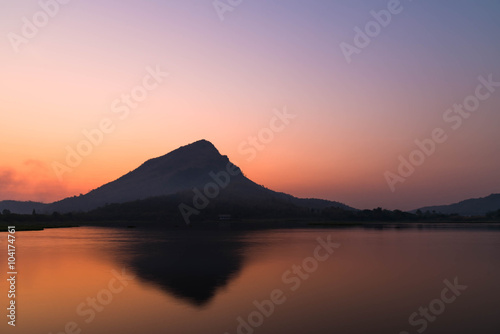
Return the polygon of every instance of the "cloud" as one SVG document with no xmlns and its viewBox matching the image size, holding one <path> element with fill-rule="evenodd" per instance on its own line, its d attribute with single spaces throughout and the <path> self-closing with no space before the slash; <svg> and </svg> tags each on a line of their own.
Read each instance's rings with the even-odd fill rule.
<svg viewBox="0 0 500 334">
<path fill-rule="evenodd" d="M 31 159 L 25 161 L 19 169 L 15 169 L 11 167 L 0 167 L 0 200 L 17 200 L 26 201 L 30 200 L 48 203 L 73 195 L 78 192 L 68 188 L 68 186 L 58 181 L 52 174 L 49 167 L 45 162 L 39 160 Z"/>
</svg>

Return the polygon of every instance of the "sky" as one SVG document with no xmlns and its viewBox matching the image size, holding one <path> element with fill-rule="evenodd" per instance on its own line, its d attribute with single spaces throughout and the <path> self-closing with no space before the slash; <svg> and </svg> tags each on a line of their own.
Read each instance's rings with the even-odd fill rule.
<svg viewBox="0 0 500 334">
<path fill-rule="evenodd" d="M 250 179 L 269 188 L 302 197 L 316 197 L 339 201 L 358 208 L 414 209 L 425 205 L 444 204 L 500 192 L 499 126 L 500 122 L 500 3 L 495 0 L 365 0 L 284 0 L 193 0 L 171 1 L 25 0 L 0 2 L 0 200 L 29 200 L 49 202 L 90 191 L 138 167 L 143 162 L 200 139 L 209 140 L 243 170 Z M 469 106 L 467 110 L 452 109 L 461 105 Z"/>
</svg>

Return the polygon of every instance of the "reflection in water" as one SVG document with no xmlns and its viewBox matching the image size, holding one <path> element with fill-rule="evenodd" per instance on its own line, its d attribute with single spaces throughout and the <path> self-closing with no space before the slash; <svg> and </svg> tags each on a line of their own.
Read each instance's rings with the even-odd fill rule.
<svg viewBox="0 0 500 334">
<path fill-rule="evenodd" d="M 227 285 L 230 279 L 242 269 L 244 243 L 234 234 L 230 235 L 220 231 L 170 231 L 166 232 L 156 231 L 153 243 L 150 237 L 143 235 L 137 235 L 134 244 L 134 256 L 125 253 L 124 259 L 126 264 L 131 267 L 137 276 L 145 281 L 154 283 L 166 291 L 197 306 L 204 306 L 213 298 L 217 290 Z"/>
<path fill-rule="evenodd" d="M 188 302 L 192 305 L 199 307 L 207 306 L 218 290 L 228 285 L 231 279 L 235 278 L 244 265 L 244 260 L 245 249 L 249 247 L 249 242 L 245 237 L 249 232 L 238 231 L 200 230 L 167 230 L 155 229 L 151 231 L 139 231 L 133 234 L 119 254 L 124 264 L 132 269 L 137 276 L 145 282 L 153 283 L 168 293 Z M 422 224 L 418 224 L 411 227 L 406 224 L 382 225 L 373 224 L 364 229 L 386 230 L 405 229 L 443 230 L 446 226 L 437 225 L 431 226 Z M 498 226 L 482 225 L 478 227 L 446 224 L 448 229 L 451 225 L 455 231 L 461 229 L 472 231 L 476 229 L 498 231 Z M 345 229 L 344 227 L 330 229 L 330 231 Z M 133 243 L 133 247 L 128 246 Z"/>
<path fill-rule="evenodd" d="M 408 321 L 410 315 L 440 297 L 446 279 L 453 283 L 456 277 L 459 283 L 469 287 L 435 321 L 429 322 L 424 334 L 439 334 L 500 333 L 498 279 L 500 275 L 500 234 L 498 230 L 344 229 L 290 229 L 259 231 L 160 231 L 147 228 L 125 229 L 88 227 L 19 233 L 16 238 L 19 267 L 18 323 L 13 331 L 5 322 L 0 324 L 0 333 L 34 334 L 66 333 L 65 326 L 72 321 L 82 330 L 81 334 L 125 334 L 148 333 L 211 334 L 238 333 L 239 319 L 246 321 L 257 311 L 255 303 L 268 300 L 275 289 L 283 290 L 285 302 L 276 306 L 273 315 L 263 318 L 263 325 L 254 328 L 254 334 L 303 333 L 327 334 L 336 333 L 362 334 L 369 333 L 417 333 L 419 328 Z M 314 254 L 318 237 L 328 238 L 342 246 L 302 282 L 299 289 L 294 290 L 282 278 L 284 273 Z M 134 271 L 136 277 L 119 293 L 95 312 L 95 319 L 87 323 L 88 317 L 77 313 L 78 306 L 101 295 L 114 277 L 113 271 L 122 272 Z M 0 279 L 0 306 L 6 308 L 6 301 L 7 281 Z M 0 234 L 0 249 L 6 245 Z"/>
</svg>

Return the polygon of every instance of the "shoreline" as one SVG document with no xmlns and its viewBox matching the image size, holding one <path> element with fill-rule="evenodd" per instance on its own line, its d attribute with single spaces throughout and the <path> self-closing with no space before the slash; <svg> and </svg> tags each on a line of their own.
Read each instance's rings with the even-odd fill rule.
<svg viewBox="0 0 500 334">
<path fill-rule="evenodd" d="M 78 224 L 62 223 L 40 223 L 4 222 L 0 223 L 0 233 L 7 232 L 7 226 L 16 226 L 16 231 L 42 231 L 46 229 L 64 228 L 85 227 L 128 228 L 131 229 L 156 229 L 189 230 L 207 229 L 214 230 L 237 230 L 244 229 L 256 230 L 279 229 L 288 229 L 343 228 L 396 229 L 419 229 L 442 228 L 460 228 L 464 229 L 483 228 L 500 229 L 500 221 L 421 221 L 417 222 L 413 221 L 402 222 L 372 221 L 315 221 L 300 219 L 263 219 L 259 220 L 223 221 L 207 221 L 194 223 L 191 225 L 186 225 L 181 223 L 163 222 L 106 221 L 98 222 L 79 222 Z"/>
<path fill-rule="evenodd" d="M 0 224 L 0 233 L 7 232 L 7 226 L 15 226 L 16 228 L 16 232 L 37 231 L 42 231 L 46 229 L 64 228 L 81 227 L 80 225 L 72 224 L 41 224 L 39 225 L 31 223 L 26 225 L 22 223 L 10 222 L 7 224 Z"/>
</svg>

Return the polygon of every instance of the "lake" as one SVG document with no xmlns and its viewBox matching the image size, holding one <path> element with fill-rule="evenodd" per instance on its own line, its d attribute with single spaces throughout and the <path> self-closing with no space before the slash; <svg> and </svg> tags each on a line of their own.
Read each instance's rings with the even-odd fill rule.
<svg viewBox="0 0 500 334">
<path fill-rule="evenodd" d="M 205 231 L 80 227 L 16 233 L 18 277 L 17 286 L 17 316 L 15 328 L 7 325 L 6 316 L 0 327 L 2 333 L 87 333 L 91 334 L 172 333 L 178 334 L 221 333 L 301 334 L 364 333 L 500 333 L 500 230 L 491 228 L 401 229 L 286 229 L 255 231 Z M 8 283 L 2 278 L 0 292 L 4 313 L 7 306 Z M 7 257 L 5 253 L 0 261 L 5 278 Z M 6 233 L 0 235 L 2 249 L 6 249 Z"/>
</svg>

